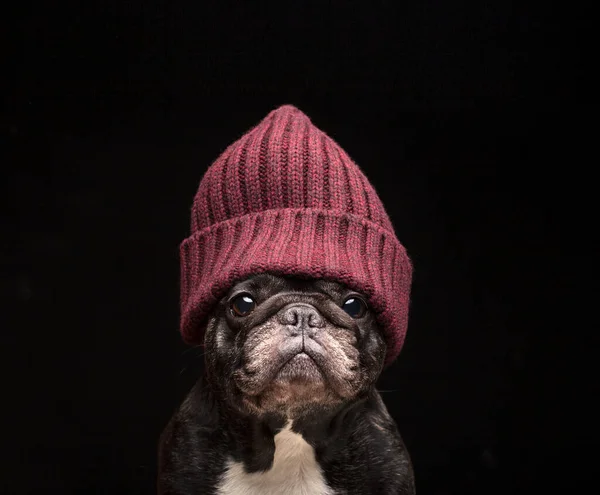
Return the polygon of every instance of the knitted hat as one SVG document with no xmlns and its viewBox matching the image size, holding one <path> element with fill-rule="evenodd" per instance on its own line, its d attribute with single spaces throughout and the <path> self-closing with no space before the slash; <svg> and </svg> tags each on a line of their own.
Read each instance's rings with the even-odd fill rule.
<svg viewBox="0 0 600 495">
<path fill-rule="evenodd" d="M 181 245 L 181 334 L 188 344 L 202 344 L 208 314 L 236 281 L 261 272 L 302 277 L 331 279 L 341 282 L 365 295 L 383 330 L 388 348 L 386 364 L 390 363 L 400 352 L 406 334 L 412 266 L 404 248 L 396 238 L 392 224 L 376 192 L 363 173 L 334 140 L 313 125 L 306 115 L 293 106 L 285 105 L 271 112 L 256 126 L 227 148 L 206 172 L 201 182 L 192 207 L 191 234 Z"/>
</svg>

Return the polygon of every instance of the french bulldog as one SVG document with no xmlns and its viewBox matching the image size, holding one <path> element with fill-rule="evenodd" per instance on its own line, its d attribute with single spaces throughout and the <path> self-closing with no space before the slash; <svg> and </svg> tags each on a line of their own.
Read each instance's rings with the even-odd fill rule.
<svg viewBox="0 0 600 495">
<path fill-rule="evenodd" d="M 415 493 L 413 469 L 404 443 L 375 386 L 384 365 L 386 346 L 378 324 L 363 295 L 335 281 L 261 273 L 235 284 L 215 307 L 208 319 L 205 336 L 205 372 L 171 419 L 161 436 L 159 450 L 158 493 L 164 495 L 362 495 L 373 494 L 406 495 Z"/>
</svg>

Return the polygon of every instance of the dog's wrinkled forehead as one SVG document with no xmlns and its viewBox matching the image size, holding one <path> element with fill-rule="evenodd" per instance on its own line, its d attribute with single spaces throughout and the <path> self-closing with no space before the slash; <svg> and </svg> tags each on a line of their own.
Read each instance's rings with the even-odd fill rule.
<svg viewBox="0 0 600 495">
<path fill-rule="evenodd" d="M 237 283 L 232 286 L 227 297 L 247 291 L 253 294 L 259 301 L 266 299 L 275 294 L 283 292 L 299 292 L 322 293 L 334 299 L 338 299 L 351 290 L 343 284 L 332 280 L 316 279 L 277 275 L 268 273 L 257 274 Z"/>
</svg>

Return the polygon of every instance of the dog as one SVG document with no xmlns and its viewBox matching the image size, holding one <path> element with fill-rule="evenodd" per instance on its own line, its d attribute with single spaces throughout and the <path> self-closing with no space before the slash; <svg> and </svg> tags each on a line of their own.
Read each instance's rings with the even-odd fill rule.
<svg viewBox="0 0 600 495">
<path fill-rule="evenodd" d="M 173 416 L 161 436 L 159 450 L 158 494 L 163 495 L 362 495 L 373 494 L 408 495 L 416 493 L 413 468 L 405 445 L 375 386 L 384 365 L 386 353 L 385 339 L 365 296 L 333 280 L 258 273 L 234 284 L 208 315 L 205 337 L 205 371 Z"/>
</svg>

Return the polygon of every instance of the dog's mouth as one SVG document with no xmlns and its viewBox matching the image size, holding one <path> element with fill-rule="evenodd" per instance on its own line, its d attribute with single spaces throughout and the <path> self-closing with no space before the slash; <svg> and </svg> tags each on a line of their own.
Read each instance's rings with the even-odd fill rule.
<svg viewBox="0 0 600 495">
<path fill-rule="evenodd" d="M 250 396 L 259 396 L 269 389 L 274 387 L 280 390 L 296 390 L 310 388 L 326 389 L 330 387 L 327 360 L 317 353 L 300 345 L 290 345 L 285 348 L 273 353 L 269 358 L 254 359 L 251 365 L 246 365 L 233 375 L 241 391 Z"/>
<path fill-rule="evenodd" d="M 321 380 L 324 378 L 321 369 L 312 357 L 306 351 L 300 351 L 284 363 L 277 374 L 278 379 L 292 382 L 299 381 L 308 381 Z"/>
</svg>

